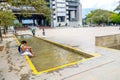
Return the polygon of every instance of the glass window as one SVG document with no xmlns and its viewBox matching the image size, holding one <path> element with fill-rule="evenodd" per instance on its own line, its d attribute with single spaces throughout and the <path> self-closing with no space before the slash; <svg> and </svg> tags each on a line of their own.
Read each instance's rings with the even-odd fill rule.
<svg viewBox="0 0 120 80">
<path fill-rule="evenodd" d="M 65 20 L 65 16 L 58 16 L 57 19 L 58 22 L 64 22 Z"/>
</svg>

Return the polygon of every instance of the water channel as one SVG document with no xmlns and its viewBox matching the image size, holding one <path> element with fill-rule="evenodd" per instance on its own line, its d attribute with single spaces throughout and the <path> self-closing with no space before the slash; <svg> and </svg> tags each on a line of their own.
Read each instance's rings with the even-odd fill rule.
<svg viewBox="0 0 120 80">
<path fill-rule="evenodd" d="M 28 45 L 31 46 L 32 46 L 33 50 L 33 52 L 34 52 L 36 56 L 32 58 L 31 59 L 31 60 L 33 64 L 36 68 L 38 71 L 42 71 L 45 70 L 59 66 L 70 63 L 84 59 L 88 58 L 83 56 L 82 56 L 78 53 L 73 52 L 69 50 L 62 48 L 50 43 L 38 38 L 28 35 L 21 35 L 17 36 L 17 37 L 19 41 L 26 40 Z"/>
</svg>

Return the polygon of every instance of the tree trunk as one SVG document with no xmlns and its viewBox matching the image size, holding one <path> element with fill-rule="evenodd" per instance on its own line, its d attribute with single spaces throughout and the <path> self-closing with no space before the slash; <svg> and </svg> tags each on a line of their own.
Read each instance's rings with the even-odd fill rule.
<svg viewBox="0 0 120 80">
<path fill-rule="evenodd" d="M 8 27 L 6 27 L 6 33 L 8 33 Z"/>
<path fill-rule="evenodd" d="M 0 28 L 0 33 L 1 41 L 3 41 L 2 35 L 1 26 Z"/>
<path fill-rule="evenodd" d="M 6 29 L 5 27 L 3 32 L 6 36 Z"/>
<path fill-rule="evenodd" d="M 4 34 L 6 35 L 8 28 L 6 25 L 4 28 Z"/>
</svg>

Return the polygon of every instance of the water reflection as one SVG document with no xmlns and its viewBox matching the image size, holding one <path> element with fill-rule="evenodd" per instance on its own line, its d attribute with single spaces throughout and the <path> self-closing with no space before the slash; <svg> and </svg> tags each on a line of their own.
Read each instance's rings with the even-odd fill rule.
<svg viewBox="0 0 120 80">
<path fill-rule="evenodd" d="M 84 57 L 80 56 L 80 54 L 73 52 L 72 52 L 68 50 L 66 50 L 62 48 L 55 45 L 49 43 L 37 38 L 33 37 L 29 35 L 21 35 L 23 36 L 18 36 L 16 37 L 20 40 L 18 41 L 25 40 L 27 41 L 29 46 L 32 46 L 33 50 L 33 52 L 37 55 L 33 58 L 31 58 L 31 60 L 38 71 L 40 71 L 52 68 L 58 66 L 69 63 L 84 59 Z"/>
</svg>

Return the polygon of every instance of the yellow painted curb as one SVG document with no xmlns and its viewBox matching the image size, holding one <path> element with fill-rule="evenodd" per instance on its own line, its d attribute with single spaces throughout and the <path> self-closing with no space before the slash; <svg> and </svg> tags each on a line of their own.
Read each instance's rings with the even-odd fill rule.
<svg viewBox="0 0 120 80">
<path fill-rule="evenodd" d="M 18 44 L 19 46 L 20 43 L 15 35 L 14 36 L 14 37 Z"/>
<path fill-rule="evenodd" d="M 38 71 L 37 70 L 28 56 L 26 55 L 25 57 L 29 64 L 34 73 L 34 74 L 38 74 Z M 14 37 L 16 40 L 19 46 L 20 43 L 14 34 Z"/>
<path fill-rule="evenodd" d="M 50 40 L 37 37 L 35 38 L 37 38 L 45 41 L 53 44 L 63 48 L 66 49 L 70 50 L 74 52 L 76 52 L 85 57 L 90 58 L 88 57 L 93 57 L 93 56 L 82 50 L 74 48 L 70 46 L 64 45 L 56 42 L 50 41 Z M 82 54 L 78 52 L 86 53 L 84 54 Z"/>
<path fill-rule="evenodd" d="M 85 59 L 78 61 L 66 64 L 53 68 L 48 69 L 43 71 L 38 72 L 38 74 L 43 74 L 43 73 L 52 71 L 60 69 L 65 67 L 70 66 L 83 62 L 96 58 L 101 56 L 99 55 L 96 56 L 91 58 Z"/>
<path fill-rule="evenodd" d="M 25 57 L 27 60 L 30 66 L 34 73 L 34 74 L 38 74 L 38 71 L 37 70 L 28 56 L 26 55 Z"/>
<path fill-rule="evenodd" d="M 35 75 L 36 74 L 43 74 L 43 73 L 52 71 L 56 70 L 69 66 L 80 63 L 81 62 L 87 61 L 101 56 L 100 54 L 91 53 L 87 53 L 81 50 L 79 50 L 75 48 L 68 46 L 66 46 L 62 44 L 48 40 L 47 39 L 39 38 L 40 39 L 41 39 L 50 43 L 61 46 L 61 47 L 69 49 L 67 48 L 69 48 L 73 50 L 78 52 L 82 52 L 86 54 L 85 55 L 87 54 L 87 58 L 88 56 L 92 58 L 89 58 L 78 61 L 66 64 L 64 64 L 64 65 L 52 68 L 38 72 L 34 65 L 33 64 L 28 56 L 25 56 L 25 57 L 29 64 Z M 18 43 L 19 45 L 20 43 L 16 37 L 15 35 L 15 38 Z M 36 38 L 38 38 L 37 36 Z"/>
</svg>

